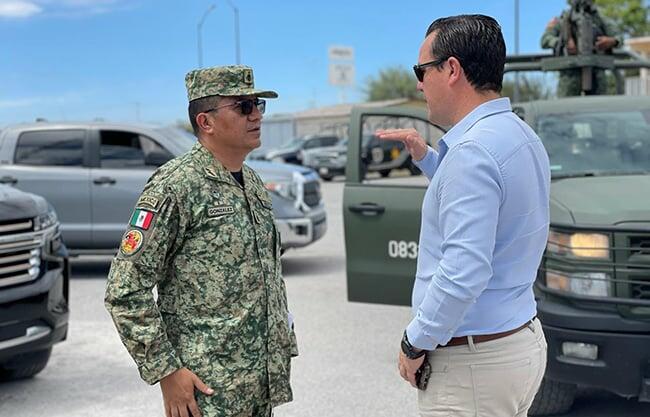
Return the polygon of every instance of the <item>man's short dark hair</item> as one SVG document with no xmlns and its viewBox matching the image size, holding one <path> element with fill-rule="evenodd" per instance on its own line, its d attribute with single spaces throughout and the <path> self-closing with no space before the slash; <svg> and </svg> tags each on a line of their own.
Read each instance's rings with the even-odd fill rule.
<svg viewBox="0 0 650 417">
<path fill-rule="evenodd" d="M 199 132 L 199 128 L 196 122 L 196 116 L 200 113 L 204 112 L 212 108 L 217 107 L 220 100 L 220 96 L 208 96 L 190 101 L 188 108 L 188 113 L 191 125 L 195 135 L 198 137 Z"/>
<path fill-rule="evenodd" d="M 505 44 L 500 26 L 496 20 L 488 16 L 482 15 L 458 15 L 435 20 L 427 30 L 425 38 L 435 31 L 436 34 L 431 45 L 433 59 L 453 57 L 459 60 L 469 82 L 477 91 L 493 91 L 500 92 L 502 88 L 506 51 Z"/>
</svg>

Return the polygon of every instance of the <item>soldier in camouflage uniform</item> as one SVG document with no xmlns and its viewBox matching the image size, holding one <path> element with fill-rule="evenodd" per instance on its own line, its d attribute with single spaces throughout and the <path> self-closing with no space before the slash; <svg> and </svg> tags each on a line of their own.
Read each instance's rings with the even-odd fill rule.
<svg viewBox="0 0 650 417">
<path fill-rule="evenodd" d="M 600 15 L 596 6 L 592 6 L 594 10 L 593 16 L 594 30 L 594 40 L 595 53 L 602 54 L 611 53 L 612 49 L 622 43 L 622 39 L 615 34 L 616 30 L 612 21 Z M 570 38 L 567 45 L 558 45 L 562 42 L 561 31 L 561 22 L 571 11 L 566 9 L 559 18 L 555 17 L 549 22 L 541 39 L 541 48 L 553 49 L 555 54 L 559 56 L 563 48 L 568 55 L 574 55 L 578 53 L 577 48 L 577 41 Z M 558 97 L 575 96 L 579 96 L 582 92 L 582 86 L 581 69 L 564 70 L 560 72 L 557 90 Z M 605 70 L 599 69 L 593 70 L 593 89 L 591 94 L 600 95 L 607 93 L 607 80 Z M 569 4 L 577 0 L 569 0 Z"/>
<path fill-rule="evenodd" d="M 160 381 L 167 416 L 271 416 L 273 407 L 293 400 L 289 379 L 291 356 L 297 355 L 295 337 L 287 305 L 285 286 L 281 274 L 279 233 L 275 228 L 270 196 L 259 176 L 242 162 L 249 152 L 260 145 L 260 124 L 265 103 L 259 97 L 276 98 L 276 92 L 255 90 L 252 69 L 242 66 L 227 66 L 192 71 L 186 75 L 190 118 L 199 140 L 189 152 L 165 164 L 152 175 L 138 201 L 117 255 L 109 272 L 105 301 L 122 341 L 137 364 L 141 377 L 150 384 Z M 151 291 L 155 286 L 157 290 L 157 301 Z"/>
</svg>

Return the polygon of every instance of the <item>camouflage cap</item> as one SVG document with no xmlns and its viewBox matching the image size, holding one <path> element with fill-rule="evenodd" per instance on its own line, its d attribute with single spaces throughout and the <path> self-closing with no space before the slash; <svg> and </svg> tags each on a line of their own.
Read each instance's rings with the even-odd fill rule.
<svg viewBox="0 0 650 417">
<path fill-rule="evenodd" d="M 188 100 L 192 101 L 200 98 L 217 95 L 222 96 L 237 96 L 252 95 L 267 98 L 277 98 L 278 94 L 274 91 L 268 90 L 255 90 L 254 85 L 253 71 L 251 67 L 240 65 L 232 65 L 199 69 L 191 71 L 186 75 L 185 80 L 188 96 Z"/>
</svg>

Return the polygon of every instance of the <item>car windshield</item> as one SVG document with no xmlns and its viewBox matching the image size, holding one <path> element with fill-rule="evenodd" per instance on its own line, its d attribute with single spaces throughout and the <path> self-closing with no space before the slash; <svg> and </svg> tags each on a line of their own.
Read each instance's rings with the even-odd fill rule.
<svg viewBox="0 0 650 417">
<path fill-rule="evenodd" d="M 300 138 L 296 138 L 279 147 L 279 149 L 287 149 L 298 148 L 304 140 L 305 139 Z"/>
<path fill-rule="evenodd" d="M 174 127 L 166 127 L 155 129 L 159 132 L 165 136 L 173 140 L 177 143 L 182 147 L 184 151 L 187 151 L 196 143 L 197 139 L 193 134 L 183 129 L 178 128 Z"/>
<path fill-rule="evenodd" d="M 593 112 L 554 114 L 545 115 L 539 118 L 535 129 L 543 142 L 548 153 L 553 177 L 604 175 L 614 174 L 620 175 L 650 172 L 650 109 L 629 111 Z"/>
</svg>

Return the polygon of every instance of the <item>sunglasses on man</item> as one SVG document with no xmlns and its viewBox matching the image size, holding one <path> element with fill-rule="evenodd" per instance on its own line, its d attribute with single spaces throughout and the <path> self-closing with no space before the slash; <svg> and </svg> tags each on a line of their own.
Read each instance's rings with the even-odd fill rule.
<svg viewBox="0 0 650 417">
<path fill-rule="evenodd" d="M 425 68 L 435 66 L 433 67 L 438 67 L 449 58 L 440 58 L 435 60 L 420 64 L 413 65 L 413 69 L 416 77 L 419 82 L 423 82 L 424 76 L 426 72 Z"/>
<path fill-rule="evenodd" d="M 254 107 L 258 107 L 257 108 L 260 114 L 264 114 L 265 110 L 266 101 L 259 98 L 253 99 L 246 99 L 238 101 L 233 103 L 221 105 L 207 110 L 203 111 L 203 113 L 208 113 L 226 107 L 236 106 L 240 107 L 241 115 L 250 115 L 252 112 Z"/>
</svg>

